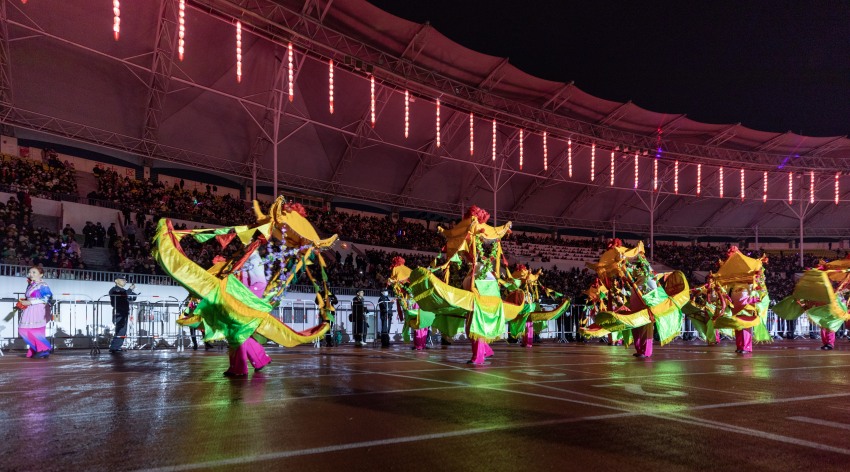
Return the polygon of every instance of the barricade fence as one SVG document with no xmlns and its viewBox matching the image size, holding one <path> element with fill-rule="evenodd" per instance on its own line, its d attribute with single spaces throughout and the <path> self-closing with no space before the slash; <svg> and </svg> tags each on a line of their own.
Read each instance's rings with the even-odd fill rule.
<svg viewBox="0 0 850 472">
<path fill-rule="evenodd" d="M 106 349 L 114 334 L 113 311 L 107 295 L 95 300 L 86 294 L 66 294 L 57 296 L 52 308 L 53 320 L 47 324 L 46 333 L 56 350 L 71 349 Z M 190 343 L 190 329 L 176 322 L 185 308 L 184 302 L 172 297 L 162 299 L 155 297 L 140 297 L 130 304 L 130 315 L 124 343 L 124 349 L 153 349 L 171 348 L 184 349 Z M 593 317 L 588 315 L 586 306 L 574 305 L 558 319 L 547 321 L 543 329 L 536 333 L 539 339 L 555 342 L 582 342 L 587 340 L 581 335 L 580 327 L 593 323 Z M 320 314 L 317 306 L 311 301 L 284 299 L 271 314 L 297 332 L 320 324 Z M 804 315 L 794 322 L 786 322 L 769 310 L 767 320 L 768 332 L 775 338 L 791 336 L 820 339 L 820 329 Z M 352 341 L 351 302 L 343 301 L 337 305 L 331 333 L 338 344 Z M 26 346 L 18 335 L 19 317 L 13 316 L 5 322 L 0 317 L 0 349 L 26 350 Z M 367 315 L 364 342 L 376 344 L 380 339 L 380 323 L 379 314 L 374 303 L 366 301 Z M 394 343 L 402 339 L 403 322 L 399 322 L 394 311 L 391 315 L 390 337 Z M 681 340 L 694 340 L 700 337 L 686 317 L 682 326 Z M 0 298 L 0 314 L 4 317 L 12 311 L 18 298 Z M 504 338 L 509 338 L 506 324 Z"/>
</svg>

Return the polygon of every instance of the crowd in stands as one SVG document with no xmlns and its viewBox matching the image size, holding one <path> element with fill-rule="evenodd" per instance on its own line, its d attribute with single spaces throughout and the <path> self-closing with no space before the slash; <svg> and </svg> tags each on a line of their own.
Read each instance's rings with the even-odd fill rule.
<svg viewBox="0 0 850 472">
<path fill-rule="evenodd" d="M 119 233 L 113 225 L 107 228 L 99 222 L 90 222 L 81 230 L 84 247 L 106 247 L 110 250 L 112 269 L 126 273 L 163 274 L 151 256 L 151 243 L 156 221 L 161 217 L 170 217 L 210 224 L 229 225 L 251 223 L 255 218 L 248 203 L 227 195 L 218 195 L 216 186 L 207 185 L 205 190 L 186 189 L 183 181 L 170 186 L 147 179 L 133 179 L 99 166 L 94 169 L 98 189 L 87 196 L 92 199 L 111 202 L 124 213 L 124 224 Z M 5 204 L 0 201 L 0 254 L 4 263 L 25 265 L 33 263 L 60 268 L 85 268 L 74 228 L 66 227 L 61 234 L 32 226 L 30 196 L 44 195 L 53 198 L 58 194 L 74 194 L 77 188 L 73 165 L 59 161 L 53 151 L 46 151 L 42 162 L 4 155 L 0 164 L 0 184 L 19 193 Z M 347 241 L 383 247 L 388 250 L 369 250 L 344 257 L 337 252 L 328 257 L 328 276 L 334 286 L 371 289 L 385 287 L 392 258 L 400 254 L 410 267 L 428 266 L 443 244 L 443 239 L 435 229 L 419 222 L 394 219 L 390 217 L 308 208 L 308 218 L 322 235 L 338 234 Z M 724 259 L 729 247 L 688 244 L 657 244 L 654 249 L 656 260 L 674 269 L 682 270 L 693 284 L 703 283 L 703 274 L 717 269 L 719 261 Z M 542 263 L 570 248 L 581 248 L 575 257 L 605 248 L 601 239 L 571 239 L 525 233 L 514 233 L 505 238 L 508 246 L 531 248 L 548 247 L 553 251 L 537 254 Z M 766 281 L 772 298 L 778 300 L 789 294 L 795 283 L 794 274 L 800 272 L 799 259 L 793 249 L 786 253 L 770 254 Z M 542 284 L 575 299 L 595 279 L 592 271 L 578 268 L 563 270 L 554 267 L 544 271 Z M 211 249 L 190 243 L 183 248 L 195 260 L 209 263 L 215 254 L 229 255 L 238 250 L 234 247 Z M 804 267 L 816 266 L 818 257 L 807 256 Z M 414 255 L 403 250 L 425 251 L 431 255 Z M 131 211 L 136 213 L 135 221 L 130 219 Z M 534 268 L 534 256 L 529 264 Z"/>
<path fill-rule="evenodd" d="M 385 247 L 435 252 L 440 250 L 444 240 L 435 229 L 429 229 L 421 223 L 403 221 L 394 221 L 389 215 L 385 217 L 363 215 L 339 211 L 329 212 L 309 208 L 307 217 L 319 231 L 328 234 L 338 234 L 347 241 Z"/>
<path fill-rule="evenodd" d="M 131 212 L 137 212 L 137 225 L 142 226 L 141 216 L 152 215 L 155 221 L 162 217 L 176 218 L 221 225 L 242 224 L 253 220 L 253 211 L 248 203 L 232 197 L 228 194 L 218 195 L 216 186 L 206 185 L 205 190 L 186 189 L 183 179 L 171 186 L 166 186 L 162 182 L 149 179 L 132 179 L 127 176 L 123 176 L 113 170 L 96 167 L 94 171 L 97 181 L 97 190 L 88 193 L 89 199 L 111 202 L 124 213 L 126 223 Z"/>
<path fill-rule="evenodd" d="M 85 267 L 81 257 L 81 249 L 75 238 L 75 231 L 68 227 L 60 233 L 43 228 L 34 228 L 31 223 L 32 213 L 32 207 L 29 197 L 22 192 L 15 196 L 10 196 L 6 203 L 0 202 L 0 256 L 4 264 L 19 265 L 41 265 L 46 268 L 69 269 L 80 269 Z M 51 274 L 57 273 L 53 270 Z"/>
<path fill-rule="evenodd" d="M 76 196 L 77 184 L 73 163 L 60 161 L 56 152 L 49 150 L 44 150 L 41 162 L 5 154 L 0 157 L 0 188 L 11 193 L 24 192 L 31 196 L 50 198 L 59 198 L 63 195 Z"/>
</svg>

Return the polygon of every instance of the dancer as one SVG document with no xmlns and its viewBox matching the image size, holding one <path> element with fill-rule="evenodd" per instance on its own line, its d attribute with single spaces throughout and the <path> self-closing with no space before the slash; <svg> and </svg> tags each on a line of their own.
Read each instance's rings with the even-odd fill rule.
<svg viewBox="0 0 850 472">
<path fill-rule="evenodd" d="M 50 311 L 53 293 L 43 279 L 44 271 L 40 265 L 30 267 L 27 273 L 28 283 L 25 293 L 25 297 L 18 301 L 16 307 L 22 310 L 18 333 L 28 346 L 26 358 L 48 358 L 51 352 L 51 346 L 45 335 L 45 330 L 47 322 L 53 319 Z"/>
<path fill-rule="evenodd" d="M 412 350 L 423 351 L 426 346 L 429 329 L 435 320 L 434 313 L 423 310 L 412 299 L 412 295 L 407 284 L 412 271 L 405 264 L 405 258 L 396 255 L 391 262 L 391 274 L 388 281 L 393 290 L 396 301 L 398 320 L 405 322 L 402 331 L 404 336 L 408 339 L 410 338 L 409 331 L 413 331 L 413 343 Z"/>
<path fill-rule="evenodd" d="M 736 338 L 736 353 L 747 354 L 752 352 L 754 343 L 767 343 L 772 341 L 766 326 L 767 309 L 770 301 L 765 282 L 764 267 L 767 258 L 755 259 L 745 255 L 734 245 L 729 251 L 726 259 L 721 265 L 717 272 L 709 275 L 707 283 L 701 292 L 703 296 L 694 297 L 685 309 L 697 330 L 706 338 L 716 337 L 715 330 L 733 330 Z"/>
<path fill-rule="evenodd" d="M 782 318 L 789 321 L 795 320 L 805 313 L 811 322 L 820 327 L 822 344 L 821 349 L 830 350 L 834 349 L 836 331 L 842 329 L 846 321 L 850 320 L 846 302 L 847 293 L 850 289 L 850 258 L 829 262 L 821 261 L 818 267 L 806 271 L 801 279 L 797 283 L 792 294 L 775 305 L 773 311 Z"/>
<path fill-rule="evenodd" d="M 652 357 L 654 335 L 657 330 L 662 347 L 681 333 L 682 308 L 689 298 L 689 287 L 684 275 L 678 271 L 656 275 L 645 257 L 642 242 L 630 249 L 623 246 L 619 239 L 613 239 L 597 263 L 587 263 L 589 267 L 597 272 L 599 285 L 604 287 L 608 298 L 607 311 L 598 312 L 594 323 L 581 329 L 584 334 L 594 337 L 599 337 L 616 332 L 622 332 L 625 346 L 635 343 L 635 357 L 639 359 Z"/>
<path fill-rule="evenodd" d="M 287 203 L 279 196 L 272 205 L 268 215 L 264 214 L 255 200 L 254 208 L 257 219 L 256 225 L 213 229 L 175 230 L 169 219 L 161 219 L 158 224 L 154 257 L 160 265 L 198 301 L 192 316 L 178 321 L 185 325 L 200 324 L 204 329 L 205 341 L 228 340 L 230 365 L 224 376 L 242 377 L 248 374 L 248 361 L 258 371 L 271 361 L 260 343 L 270 340 L 287 347 L 313 342 L 325 335 L 333 316 L 334 308 L 328 301 L 330 294 L 326 284 L 325 263 L 320 251 L 331 246 L 337 238 L 320 239 L 312 226 L 304 217 L 306 210 L 299 204 Z M 297 332 L 270 314 L 285 295 L 285 291 L 300 276 L 306 276 L 314 287 L 321 320 L 317 326 Z M 185 255 L 180 240 L 189 236 L 200 242 L 215 240 L 224 247 L 237 238 L 244 246 L 239 255 L 229 258 L 216 258 L 211 267 L 205 269 Z M 267 254 L 261 258 L 256 253 L 261 244 L 265 246 Z"/>
</svg>

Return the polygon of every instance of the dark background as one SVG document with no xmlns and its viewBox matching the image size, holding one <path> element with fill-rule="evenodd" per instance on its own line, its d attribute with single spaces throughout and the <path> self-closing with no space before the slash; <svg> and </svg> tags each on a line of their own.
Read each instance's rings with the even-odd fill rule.
<svg viewBox="0 0 850 472">
<path fill-rule="evenodd" d="M 693 120 L 709 123 L 738 123 L 758 130 L 778 132 L 791 131 L 810 136 L 834 136 L 850 134 L 850 1 L 634 1 L 630 2 L 560 1 L 369 0 L 372 4 L 399 17 L 419 23 L 429 21 L 438 31 L 467 48 L 491 55 L 510 58 L 510 63 L 530 74 L 553 81 L 574 82 L 581 89 L 602 99 L 632 102 L 651 111 L 675 114 L 685 113 Z"/>
</svg>

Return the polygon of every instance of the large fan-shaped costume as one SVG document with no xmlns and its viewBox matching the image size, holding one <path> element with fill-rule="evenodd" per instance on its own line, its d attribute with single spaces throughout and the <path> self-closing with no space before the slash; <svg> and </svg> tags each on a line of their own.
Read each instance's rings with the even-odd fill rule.
<svg viewBox="0 0 850 472">
<path fill-rule="evenodd" d="M 769 343 L 771 339 L 765 324 L 768 306 L 770 301 L 767 291 L 763 265 L 767 259 L 757 259 L 749 257 L 740 252 L 737 247 L 732 247 L 718 271 L 709 275 L 707 284 L 696 291 L 690 302 L 684 309 L 697 331 L 708 340 L 715 339 L 715 330 L 733 330 L 736 338 L 736 353 L 751 353 L 753 341 Z"/>
<path fill-rule="evenodd" d="M 846 302 L 846 294 L 850 289 L 850 258 L 829 262 L 821 262 L 818 268 L 807 270 L 797 283 L 792 294 L 775 305 L 773 311 L 782 318 L 788 320 L 794 320 L 805 313 L 812 322 L 821 328 L 822 349 L 831 350 L 835 343 L 835 332 L 843 328 L 845 322 L 850 320 Z"/>
<path fill-rule="evenodd" d="M 541 309 L 540 298 L 540 292 L 554 299 L 562 298 L 563 294 L 553 291 L 540 284 L 539 280 L 543 272 L 542 268 L 535 273 L 531 271 L 524 265 L 519 265 L 511 274 L 512 279 L 504 280 L 501 284 L 507 288 L 508 293 L 515 297 L 519 294 L 523 294 L 526 301 L 525 309 L 512 321 L 507 325 L 511 336 L 520 340 L 520 344 L 525 347 L 532 347 L 534 332 L 542 332 L 548 321 L 557 319 L 569 309 L 570 299 L 564 299 L 556 309 L 547 311 Z"/>
<path fill-rule="evenodd" d="M 663 346 L 680 334 L 683 316 L 681 308 L 689 300 L 689 287 L 684 274 L 679 271 L 655 275 L 645 256 L 642 241 L 634 248 L 627 248 L 618 240 L 614 240 L 600 258 L 598 263 L 587 263 L 588 267 L 596 271 L 598 279 L 596 292 L 601 301 L 604 292 L 606 302 L 600 304 L 602 311 L 598 312 L 594 323 L 581 329 L 584 334 L 595 337 L 604 336 L 614 332 L 622 332 L 626 346 L 634 342 L 636 351 L 635 356 L 639 358 L 651 357 L 653 351 L 652 344 L 655 330 Z M 599 288 L 605 286 L 604 291 Z"/>
<path fill-rule="evenodd" d="M 253 225 L 213 229 L 175 230 L 168 219 L 159 220 L 155 242 L 154 257 L 164 270 L 187 290 L 196 303 L 190 317 L 181 320 L 181 325 L 202 325 L 206 341 L 226 339 L 230 348 L 230 367 L 225 375 L 247 375 L 246 356 L 258 370 L 270 361 L 260 343 L 270 340 L 287 347 L 316 341 L 328 330 L 328 320 L 332 320 L 333 306 L 325 301 L 329 293 L 320 249 L 329 247 L 336 239 L 336 235 L 323 241 L 303 215 L 304 209 L 298 204 L 286 204 L 281 196 L 272 205 L 268 216 L 262 213 L 256 200 L 253 205 L 258 221 Z M 297 332 L 270 314 L 284 296 L 286 288 L 304 274 L 308 276 L 316 291 L 322 320 L 317 326 Z M 245 246 L 241 256 L 231 259 L 217 258 L 211 268 L 203 268 L 186 256 L 180 243 L 187 235 L 202 243 L 215 238 L 224 246 L 237 237 Z M 263 244 L 268 248 L 268 255 L 261 259 L 257 251 Z M 310 266 L 318 265 L 321 276 L 317 278 Z"/>
<path fill-rule="evenodd" d="M 417 268 L 410 273 L 408 286 L 415 302 L 423 309 L 436 315 L 432 325 L 443 333 L 453 333 L 465 325 L 466 334 L 472 341 L 473 356 L 469 363 L 482 364 L 493 352 L 488 343 L 504 334 L 505 322 L 514 320 L 520 315 L 532 313 L 532 308 L 523 291 L 516 286 L 505 285 L 506 294 L 503 299 L 501 292 L 503 281 L 500 276 L 503 259 L 500 240 L 510 231 L 511 223 L 496 227 L 485 224 L 490 215 L 479 207 L 471 206 L 461 221 L 450 229 L 439 229 L 446 240 L 445 253 L 447 262 L 436 268 Z M 448 283 L 452 278 L 451 266 L 455 264 L 467 267 L 463 281 L 454 286 Z M 436 271 L 444 271 L 444 276 L 442 280 L 435 275 Z M 545 319 L 545 315 L 541 315 L 540 320 Z M 566 311 L 562 306 L 560 312 Z"/>
<path fill-rule="evenodd" d="M 425 350 L 428 332 L 435 320 L 435 314 L 422 309 L 413 300 L 408 284 L 412 270 L 406 266 L 404 258 L 398 256 L 393 259 L 391 267 L 392 272 L 389 278 L 389 283 L 396 297 L 399 319 L 404 322 L 404 335 L 408 337 L 407 330 L 413 330 L 413 350 Z"/>
</svg>

